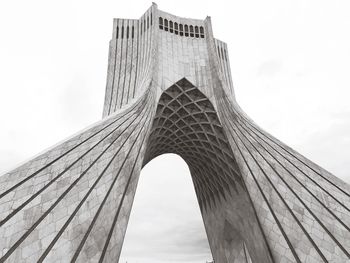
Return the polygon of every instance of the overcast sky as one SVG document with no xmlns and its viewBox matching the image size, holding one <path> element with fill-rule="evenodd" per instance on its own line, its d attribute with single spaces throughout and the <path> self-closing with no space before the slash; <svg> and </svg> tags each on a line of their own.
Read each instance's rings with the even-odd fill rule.
<svg viewBox="0 0 350 263">
<path fill-rule="evenodd" d="M 344 180 L 350 182 L 350 1 L 294 0 L 199 1 L 178 0 L 174 1 L 157 1 L 158 7 L 163 10 L 180 16 L 204 19 L 208 14 L 212 17 L 214 36 L 228 44 L 233 80 L 238 101 L 244 110 L 263 128 L 298 151 Z M 85 0 L 37 1 L 39 0 L 0 1 L 0 173 L 7 171 L 17 164 L 101 118 L 107 69 L 108 42 L 112 33 L 112 21 L 114 17 L 139 18 L 152 2 L 131 0 L 125 1 L 91 1 Z M 211 259 L 204 229 L 188 169 L 183 160 L 174 155 L 164 155 L 149 163 L 142 173 L 120 262 L 137 263 L 177 262 L 196 263 Z"/>
</svg>

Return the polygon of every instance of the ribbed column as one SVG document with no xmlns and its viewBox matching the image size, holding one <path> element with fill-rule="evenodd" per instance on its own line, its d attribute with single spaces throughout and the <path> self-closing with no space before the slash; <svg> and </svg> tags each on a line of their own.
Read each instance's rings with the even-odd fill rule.
<svg viewBox="0 0 350 263">
<path fill-rule="evenodd" d="M 35 158 L 11 172 L 0 177 L 1 192 L 0 197 L 0 241 L 1 253 L 0 262 L 39 262 L 46 261 L 51 262 L 72 260 L 80 262 L 93 261 L 115 262 L 119 255 L 143 159 L 143 153 L 154 110 L 152 92 L 147 92 L 142 98 L 121 112 L 116 113 Z"/>
<path fill-rule="evenodd" d="M 260 222 L 274 257 L 277 262 L 287 259 L 293 262 L 347 262 L 350 258 L 350 211 L 349 186 L 296 152 L 265 132 L 249 119 L 231 99 L 224 98 L 220 101 L 218 110 L 226 131 L 229 135 L 229 140 L 255 208 Z"/>
</svg>

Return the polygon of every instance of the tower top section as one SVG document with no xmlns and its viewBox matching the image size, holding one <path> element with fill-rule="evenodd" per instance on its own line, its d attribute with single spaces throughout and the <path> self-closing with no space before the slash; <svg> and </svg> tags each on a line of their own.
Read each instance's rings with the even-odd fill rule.
<svg viewBox="0 0 350 263">
<path fill-rule="evenodd" d="M 114 18 L 114 24 L 119 24 L 124 21 L 137 21 L 141 23 L 140 28 L 146 31 L 151 25 L 155 24 L 159 25 L 159 29 L 179 36 L 199 38 L 205 38 L 205 32 L 204 28 L 206 23 L 210 22 L 210 16 L 208 16 L 204 19 L 199 19 L 187 18 L 174 15 L 159 9 L 156 3 L 152 2 L 151 7 L 138 19 L 134 19 Z M 122 37 L 121 32 L 116 32 L 117 27 L 113 27 L 113 37 Z"/>
<path fill-rule="evenodd" d="M 210 99 L 213 95 L 213 89 L 220 89 L 215 83 L 220 83 L 222 91 L 233 96 L 233 88 L 229 63 L 227 47 L 225 43 L 214 38 L 213 35 L 210 17 L 203 19 L 184 18 L 159 10 L 154 2 L 151 7 L 138 19 L 127 19 L 115 18 L 113 24 L 113 34 L 110 44 L 106 94 L 103 116 L 107 116 L 130 103 L 131 100 L 136 99 L 152 84 L 153 89 L 159 94 L 181 79 L 185 78 L 198 88 Z"/>
</svg>

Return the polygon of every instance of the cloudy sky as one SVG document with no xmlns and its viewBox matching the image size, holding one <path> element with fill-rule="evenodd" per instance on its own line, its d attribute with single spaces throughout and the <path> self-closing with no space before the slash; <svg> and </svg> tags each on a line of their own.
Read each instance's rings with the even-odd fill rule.
<svg viewBox="0 0 350 263">
<path fill-rule="evenodd" d="M 262 127 L 309 158 L 350 184 L 350 2 L 346 0 L 320 1 L 300 0 L 192 1 L 187 0 L 167 1 L 157 1 L 158 8 L 180 16 L 204 19 L 208 14 L 212 17 L 214 36 L 228 43 L 232 74 L 238 101 L 245 111 Z M 150 6 L 152 2 L 132 0 L 124 1 L 111 0 L 107 1 L 71 0 L 52 1 L 38 0 L 15 0 L 0 2 L 0 173 L 5 172 L 28 158 L 99 119 L 102 114 L 107 66 L 108 44 L 112 31 L 112 21 L 113 17 L 138 18 Z M 174 155 L 164 155 L 149 163 L 143 170 L 122 253 L 122 262 L 136 263 L 179 262 L 198 263 L 211 259 L 210 253 L 189 172 L 183 160 Z"/>
</svg>

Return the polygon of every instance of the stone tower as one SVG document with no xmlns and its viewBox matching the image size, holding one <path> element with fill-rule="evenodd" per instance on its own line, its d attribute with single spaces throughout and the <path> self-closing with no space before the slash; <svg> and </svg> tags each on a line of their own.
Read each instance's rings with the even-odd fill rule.
<svg viewBox="0 0 350 263">
<path fill-rule="evenodd" d="M 0 262 L 117 262 L 119 257 L 141 169 L 147 162 L 164 153 L 179 154 L 189 166 L 211 249 L 215 262 L 221 263 L 244 262 L 350 262 L 350 186 L 296 152 L 257 126 L 242 110 L 236 102 L 231 77 L 227 47 L 225 43 L 214 38 L 209 16 L 204 20 L 186 19 L 160 11 L 154 3 L 140 19 L 115 19 L 110 43 L 106 92 L 102 120 L 55 146 L 12 171 L 0 177 Z"/>
</svg>

